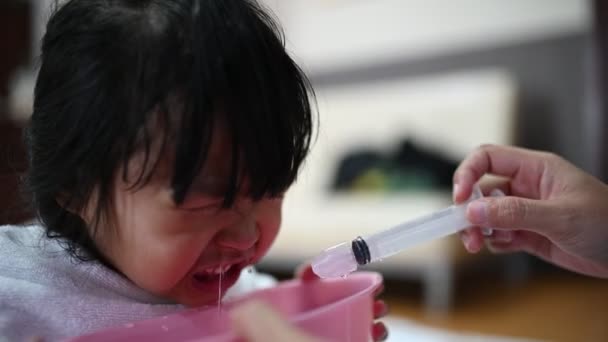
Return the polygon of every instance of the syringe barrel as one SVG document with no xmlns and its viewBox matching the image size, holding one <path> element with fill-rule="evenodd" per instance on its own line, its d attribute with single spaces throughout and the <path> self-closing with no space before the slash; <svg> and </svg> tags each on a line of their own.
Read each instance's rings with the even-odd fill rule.
<svg viewBox="0 0 608 342">
<path fill-rule="evenodd" d="M 371 256 L 371 262 L 391 256 L 409 247 L 449 235 L 471 226 L 466 217 L 466 203 L 458 206 L 454 205 L 442 210 L 416 219 L 375 234 L 363 237 L 369 249 Z"/>
</svg>

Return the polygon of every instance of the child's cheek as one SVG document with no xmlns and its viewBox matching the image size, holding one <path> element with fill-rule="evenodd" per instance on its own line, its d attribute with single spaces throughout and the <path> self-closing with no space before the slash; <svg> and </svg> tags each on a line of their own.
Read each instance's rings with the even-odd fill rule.
<svg viewBox="0 0 608 342">
<path fill-rule="evenodd" d="M 133 276 L 138 278 L 139 285 L 150 292 L 161 295 L 171 292 L 175 287 L 180 286 L 180 283 L 188 282 L 190 276 L 190 272 L 197 262 L 204 248 L 196 238 L 184 236 L 170 238 L 158 239 L 154 247 L 151 246 L 146 254 L 137 264 L 136 272 Z"/>
<path fill-rule="evenodd" d="M 277 236 L 280 229 L 282 214 L 282 200 L 269 200 L 262 204 L 259 210 L 258 224 L 260 228 L 261 235 L 258 248 L 260 253 L 265 256 Z"/>
</svg>

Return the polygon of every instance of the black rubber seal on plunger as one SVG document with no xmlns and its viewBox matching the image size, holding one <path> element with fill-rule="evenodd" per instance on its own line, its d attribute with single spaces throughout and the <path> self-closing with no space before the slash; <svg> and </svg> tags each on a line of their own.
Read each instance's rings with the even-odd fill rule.
<svg viewBox="0 0 608 342">
<path fill-rule="evenodd" d="M 362 237 L 358 237 L 352 241 L 352 249 L 356 262 L 361 266 L 368 264 L 371 260 L 371 255 L 367 244 Z"/>
</svg>

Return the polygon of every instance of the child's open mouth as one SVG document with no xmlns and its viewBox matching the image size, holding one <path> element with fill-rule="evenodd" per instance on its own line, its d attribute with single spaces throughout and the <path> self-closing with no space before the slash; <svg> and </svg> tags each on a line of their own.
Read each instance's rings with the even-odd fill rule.
<svg viewBox="0 0 608 342">
<path fill-rule="evenodd" d="M 217 290 L 221 287 L 222 292 L 223 292 L 233 285 L 238 279 L 243 268 L 247 266 L 248 262 L 244 262 L 236 264 L 231 264 L 213 267 L 196 272 L 192 277 L 193 279 L 193 286 L 199 290 L 210 291 Z"/>
</svg>

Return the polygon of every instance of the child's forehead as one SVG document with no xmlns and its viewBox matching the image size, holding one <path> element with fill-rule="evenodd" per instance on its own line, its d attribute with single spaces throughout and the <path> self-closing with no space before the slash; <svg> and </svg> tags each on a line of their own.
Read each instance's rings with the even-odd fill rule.
<svg viewBox="0 0 608 342">
<path fill-rule="evenodd" d="M 224 125 L 214 125 L 206 158 L 199 174 L 202 177 L 206 177 L 212 179 L 228 179 L 232 166 L 232 155 L 233 151 L 232 146 L 232 140 L 230 135 Z"/>
<path fill-rule="evenodd" d="M 157 120 L 151 120 L 156 122 L 149 126 L 151 137 L 147 147 L 141 145 L 128 161 L 129 175 L 136 175 L 142 172 L 151 172 L 154 178 L 160 180 L 166 180 L 171 178 L 174 171 L 175 156 L 180 133 L 178 129 L 180 125 L 172 125 L 172 132 L 168 132 L 165 127 L 160 126 Z M 209 141 L 206 146 L 205 159 L 198 176 L 210 179 L 215 182 L 222 178 L 227 179 L 230 174 L 232 165 L 232 134 L 228 131 L 226 123 L 221 118 L 217 118 L 213 123 L 210 132 Z M 192 156 L 192 164 L 198 161 L 196 156 Z M 201 137 L 200 145 L 204 145 Z M 170 118 L 173 123 L 177 122 Z"/>
</svg>

